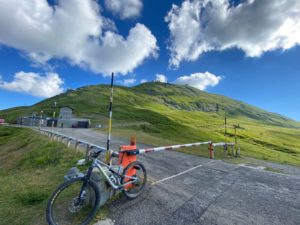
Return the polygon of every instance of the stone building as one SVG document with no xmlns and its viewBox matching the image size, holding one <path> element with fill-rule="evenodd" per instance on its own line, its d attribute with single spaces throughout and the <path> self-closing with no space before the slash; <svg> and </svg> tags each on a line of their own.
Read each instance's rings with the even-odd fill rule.
<svg viewBox="0 0 300 225">
<path fill-rule="evenodd" d="M 63 107 L 61 108 L 60 109 L 60 114 L 59 112 L 58 122 L 57 126 L 62 128 L 64 127 L 71 128 L 72 126 L 72 115 L 73 109 L 69 107 Z"/>
<path fill-rule="evenodd" d="M 89 119 L 81 118 L 73 118 L 73 109 L 70 107 L 67 106 L 60 108 L 60 111 L 57 124 L 57 127 L 66 128 L 89 128 L 90 126 L 90 121 Z"/>
</svg>

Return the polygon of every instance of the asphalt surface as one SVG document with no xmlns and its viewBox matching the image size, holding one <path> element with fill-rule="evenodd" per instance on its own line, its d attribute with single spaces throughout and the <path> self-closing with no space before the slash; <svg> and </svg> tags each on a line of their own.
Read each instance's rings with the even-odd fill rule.
<svg viewBox="0 0 300 225">
<path fill-rule="evenodd" d="M 300 168 L 293 167 L 293 174 L 284 174 L 267 171 L 260 167 L 242 164 L 238 165 L 226 163 L 219 160 L 212 160 L 182 153 L 171 151 L 163 151 L 139 156 L 139 161 L 143 162 L 148 172 L 148 185 L 145 192 L 135 200 L 128 200 L 123 196 L 109 205 L 109 221 L 99 221 L 97 225 L 105 224 L 126 225 L 154 224 L 174 225 L 178 224 L 229 225 L 247 225 L 251 224 L 264 225 L 300 225 Z M 60 132 L 97 144 L 105 146 L 106 142 L 106 135 L 90 130 L 63 129 Z M 122 144 L 127 144 L 128 140 L 112 138 L 112 145 L 115 149 Z"/>
</svg>

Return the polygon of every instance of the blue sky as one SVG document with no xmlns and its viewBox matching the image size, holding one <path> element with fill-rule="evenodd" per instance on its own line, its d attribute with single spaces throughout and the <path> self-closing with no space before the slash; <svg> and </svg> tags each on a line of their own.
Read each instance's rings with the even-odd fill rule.
<svg viewBox="0 0 300 225">
<path fill-rule="evenodd" d="M 164 78 L 169 82 L 189 84 L 207 92 L 221 94 L 300 121 L 300 62 L 300 9 L 300 1 L 292 0 L 286 4 L 283 0 L 271 1 L 279 4 L 265 3 L 258 1 L 206 1 L 199 0 L 183 1 L 174 1 L 106 0 L 95 2 L 88 0 L 83 3 L 78 0 L 40 1 L 35 0 L 21 1 L 12 0 L 8 3 L 0 2 L 0 109 L 33 104 L 45 98 L 61 92 L 69 88 L 75 88 L 87 85 L 109 83 L 109 73 L 114 71 L 118 74 L 116 80 L 119 85 L 138 85 L 143 80 L 151 81 Z M 22 14 L 13 13 L 18 11 Z"/>
</svg>

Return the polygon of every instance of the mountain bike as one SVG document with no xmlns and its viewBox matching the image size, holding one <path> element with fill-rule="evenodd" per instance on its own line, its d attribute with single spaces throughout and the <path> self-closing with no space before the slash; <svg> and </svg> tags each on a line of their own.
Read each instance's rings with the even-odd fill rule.
<svg viewBox="0 0 300 225">
<path fill-rule="evenodd" d="M 98 157 L 102 151 L 102 150 L 91 153 L 92 162 L 86 173 L 83 177 L 74 178 L 61 184 L 52 194 L 48 202 L 46 212 L 46 218 L 49 225 L 87 225 L 93 218 L 99 209 L 100 207 L 101 190 L 99 190 L 99 187 L 91 178 L 93 170 L 97 168 L 104 177 L 108 184 L 115 190 L 122 191 L 128 199 L 133 199 L 139 196 L 145 188 L 147 181 L 147 175 L 145 167 L 141 162 L 135 161 L 132 162 L 124 168 L 120 164 L 114 167 L 103 162 Z M 127 154 L 127 152 L 123 150 L 123 154 Z"/>
</svg>

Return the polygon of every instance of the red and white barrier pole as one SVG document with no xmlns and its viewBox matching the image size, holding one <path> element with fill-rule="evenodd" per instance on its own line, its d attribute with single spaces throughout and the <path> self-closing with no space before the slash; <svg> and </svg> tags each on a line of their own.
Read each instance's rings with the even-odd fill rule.
<svg viewBox="0 0 300 225">
<path fill-rule="evenodd" d="M 213 147 L 220 146 L 233 146 L 236 144 L 234 143 L 229 143 L 222 142 L 218 143 L 213 143 Z"/>
<path fill-rule="evenodd" d="M 167 146 L 161 147 L 150 148 L 140 149 L 135 150 L 137 151 L 132 151 L 128 154 L 133 154 L 137 155 L 138 154 L 142 154 L 152 152 L 154 152 L 168 150 L 176 149 L 186 147 L 198 146 L 203 145 L 210 144 L 213 142 L 209 141 L 207 142 L 201 142 L 193 143 L 178 145 Z"/>
<path fill-rule="evenodd" d="M 142 149 L 138 149 L 134 150 L 132 149 L 129 151 L 125 150 L 125 149 L 118 152 L 114 152 L 114 154 L 113 155 L 117 157 L 120 154 L 118 153 L 122 153 L 126 152 L 129 155 L 135 155 L 153 152 L 176 149 L 186 147 L 198 146 L 203 145 L 209 145 L 210 159 L 214 159 L 214 147 L 219 146 L 233 146 L 236 144 L 232 143 L 223 143 L 225 142 L 217 143 L 212 143 L 212 141 L 209 141 L 205 142 L 201 142 L 185 144 L 168 146 L 160 147 L 148 148 Z"/>
</svg>

